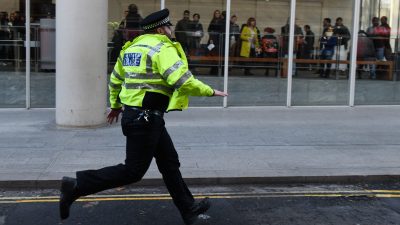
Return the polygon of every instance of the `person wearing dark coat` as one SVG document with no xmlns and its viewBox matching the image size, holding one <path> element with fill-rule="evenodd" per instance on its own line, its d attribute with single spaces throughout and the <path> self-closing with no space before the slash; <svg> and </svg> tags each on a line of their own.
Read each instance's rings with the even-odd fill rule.
<svg viewBox="0 0 400 225">
<path fill-rule="evenodd" d="M 176 41 L 177 41 L 181 44 L 183 48 L 187 55 L 189 52 L 189 46 L 190 42 L 188 38 L 190 36 L 188 35 L 190 28 L 191 22 L 189 18 L 190 18 L 190 12 L 189 10 L 185 10 L 183 14 L 183 18 L 177 22 L 176 26 L 175 27 L 175 33 Z"/>
<path fill-rule="evenodd" d="M 125 19 L 125 41 L 129 41 L 132 40 L 141 34 L 141 27 L 140 25 L 142 21 L 143 20 L 141 16 L 138 12 L 138 7 L 134 4 L 130 4 L 128 8 L 128 13 Z"/>
<path fill-rule="evenodd" d="M 192 49 L 199 49 L 200 47 L 200 42 L 203 36 L 204 36 L 204 32 L 203 27 L 199 20 L 200 20 L 200 15 L 196 13 L 194 14 L 193 15 L 193 19 L 189 25 L 190 36 L 189 39 L 189 48 Z"/>
<path fill-rule="evenodd" d="M 207 30 L 209 35 L 209 39 L 208 43 L 209 49 L 210 50 L 209 55 L 215 56 L 219 56 L 220 52 L 222 52 L 222 49 L 220 49 L 220 43 L 222 43 L 222 34 L 224 31 L 224 20 L 219 10 L 215 10 L 213 15 L 213 19 L 211 21 Z M 218 74 L 218 67 L 214 66 L 212 68 L 211 66 L 210 74 L 214 75 Z"/>
<path fill-rule="evenodd" d="M 357 56 L 357 61 L 375 61 L 376 59 L 375 49 L 373 40 L 370 39 L 365 31 L 361 30 L 358 34 Z M 371 64 L 373 65 L 369 65 L 370 73 L 370 79 L 376 79 L 376 64 Z M 357 74 L 358 78 L 361 79 L 361 70 L 363 66 L 364 65 L 360 65 L 358 69 Z"/>
<path fill-rule="evenodd" d="M 334 34 L 334 28 L 331 27 L 327 29 L 327 30 L 324 34 L 320 39 L 321 59 L 324 60 L 332 60 L 333 56 L 335 52 L 335 48 L 337 44 L 337 38 Z M 321 66 L 320 73 L 320 77 L 329 78 L 332 64 L 330 63 L 322 63 Z"/>
</svg>

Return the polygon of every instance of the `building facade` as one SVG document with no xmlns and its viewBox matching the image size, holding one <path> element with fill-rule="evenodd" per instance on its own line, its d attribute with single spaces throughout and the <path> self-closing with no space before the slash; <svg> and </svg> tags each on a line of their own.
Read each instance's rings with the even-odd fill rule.
<svg viewBox="0 0 400 225">
<path fill-rule="evenodd" d="M 102 75 L 106 80 L 115 60 L 115 55 L 119 50 L 118 45 L 129 39 L 127 30 L 136 30 L 124 27 L 124 19 L 130 4 L 135 4 L 138 8 L 138 12 L 143 18 L 150 13 L 165 7 L 170 9 L 172 23 L 176 25 L 182 19 L 185 10 L 189 10 L 189 20 L 184 27 L 174 25 L 175 35 L 186 48 L 191 69 L 197 77 L 219 89 L 226 89 L 230 94 L 228 98 L 207 100 L 200 98 L 192 98 L 190 106 L 341 106 L 376 105 L 400 105 L 399 48 L 399 17 L 400 5 L 398 0 L 242 0 L 118 0 L 108 0 L 106 7 L 107 21 L 81 28 L 86 19 L 94 16 L 96 1 L 80 10 L 79 19 L 73 18 L 67 32 L 85 32 L 87 36 L 93 40 L 99 38 L 90 31 L 100 26 L 106 27 L 106 35 L 108 44 L 104 44 L 104 65 L 107 69 Z M 57 71 L 58 65 L 66 62 L 56 60 L 56 42 L 60 39 L 55 35 L 59 26 L 59 8 L 57 4 L 68 0 L 0 0 L 1 11 L 0 60 L 0 108 L 56 108 L 57 76 L 69 76 Z M 322 39 L 326 35 L 323 24 L 324 18 L 330 18 L 336 41 L 332 48 L 332 55 L 326 55 L 327 48 Z M 371 27 L 373 16 L 379 18 L 379 34 L 369 34 L 367 29 Z M 249 30 L 242 27 L 252 27 L 248 22 L 254 18 L 256 28 Z M 375 55 L 364 56 L 364 49 L 368 49 Z M 107 86 L 102 84 L 101 91 L 107 94 Z M 387 24 L 381 24 L 381 17 L 387 17 Z M 383 46 L 383 53 L 379 53 L 378 46 L 380 42 Z M 347 26 L 348 34 L 338 32 L 346 29 L 342 28 Z M 198 23 L 193 21 L 195 13 L 199 19 Z M 342 19 L 342 24 L 335 24 L 338 18 Z M 390 31 L 382 30 L 385 26 L 390 27 Z M 312 32 L 304 30 L 307 24 Z M 82 45 L 78 39 L 73 45 Z M 373 45 L 363 45 L 372 41 Z M 100 95 L 106 101 L 107 96 Z M 86 92 L 91 93 L 90 86 Z"/>
</svg>

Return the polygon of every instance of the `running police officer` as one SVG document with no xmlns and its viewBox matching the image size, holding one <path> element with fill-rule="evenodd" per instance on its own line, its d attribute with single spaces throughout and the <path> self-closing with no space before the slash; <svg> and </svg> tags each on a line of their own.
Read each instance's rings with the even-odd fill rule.
<svg viewBox="0 0 400 225">
<path fill-rule="evenodd" d="M 174 203 L 180 212 L 185 224 L 192 224 L 196 222 L 199 215 L 209 209 L 210 204 L 207 198 L 196 203 L 185 183 L 179 170 L 180 164 L 176 150 L 166 129 L 163 117 L 164 112 L 188 108 L 188 96 L 227 96 L 227 93 L 216 90 L 196 79 L 188 69 L 188 63 L 184 51 L 179 43 L 171 41 L 171 27 L 168 8 L 148 15 L 141 24 L 145 33 L 124 45 L 110 78 L 109 88 L 110 94 L 111 111 L 108 116 L 108 122 L 118 121 L 119 114 L 122 112 L 121 124 L 123 133 L 126 137 L 126 156 L 125 163 L 96 170 L 77 171 L 76 178 L 63 177 L 61 186 L 60 207 L 60 215 L 62 220 L 68 218 L 71 204 L 80 197 L 96 193 L 105 190 L 140 181 L 150 166 L 153 156 L 156 160 L 156 163 Z"/>
</svg>

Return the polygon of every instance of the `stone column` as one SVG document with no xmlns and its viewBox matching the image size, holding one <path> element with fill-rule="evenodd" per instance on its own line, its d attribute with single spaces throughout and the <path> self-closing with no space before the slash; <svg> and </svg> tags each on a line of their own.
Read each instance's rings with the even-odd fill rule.
<svg viewBox="0 0 400 225">
<path fill-rule="evenodd" d="M 56 7 L 56 117 L 56 124 L 63 126 L 96 126 L 106 122 L 107 82 L 107 34 L 108 0 L 57 0 Z"/>
</svg>

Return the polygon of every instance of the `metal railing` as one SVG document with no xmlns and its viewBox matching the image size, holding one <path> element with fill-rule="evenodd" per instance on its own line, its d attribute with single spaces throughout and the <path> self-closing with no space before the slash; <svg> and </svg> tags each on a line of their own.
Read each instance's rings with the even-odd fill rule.
<svg viewBox="0 0 400 225">
<path fill-rule="evenodd" d="M 0 39 L 0 71 L 13 71 L 20 72 L 25 70 L 25 32 L 26 32 L 25 27 L 9 27 L 9 32 Z M 39 70 L 40 58 L 40 24 L 32 24 L 30 32 L 31 36 L 31 47 L 33 51 L 31 53 L 31 64 L 35 67 L 33 67 L 36 72 L 40 71 Z"/>
</svg>

